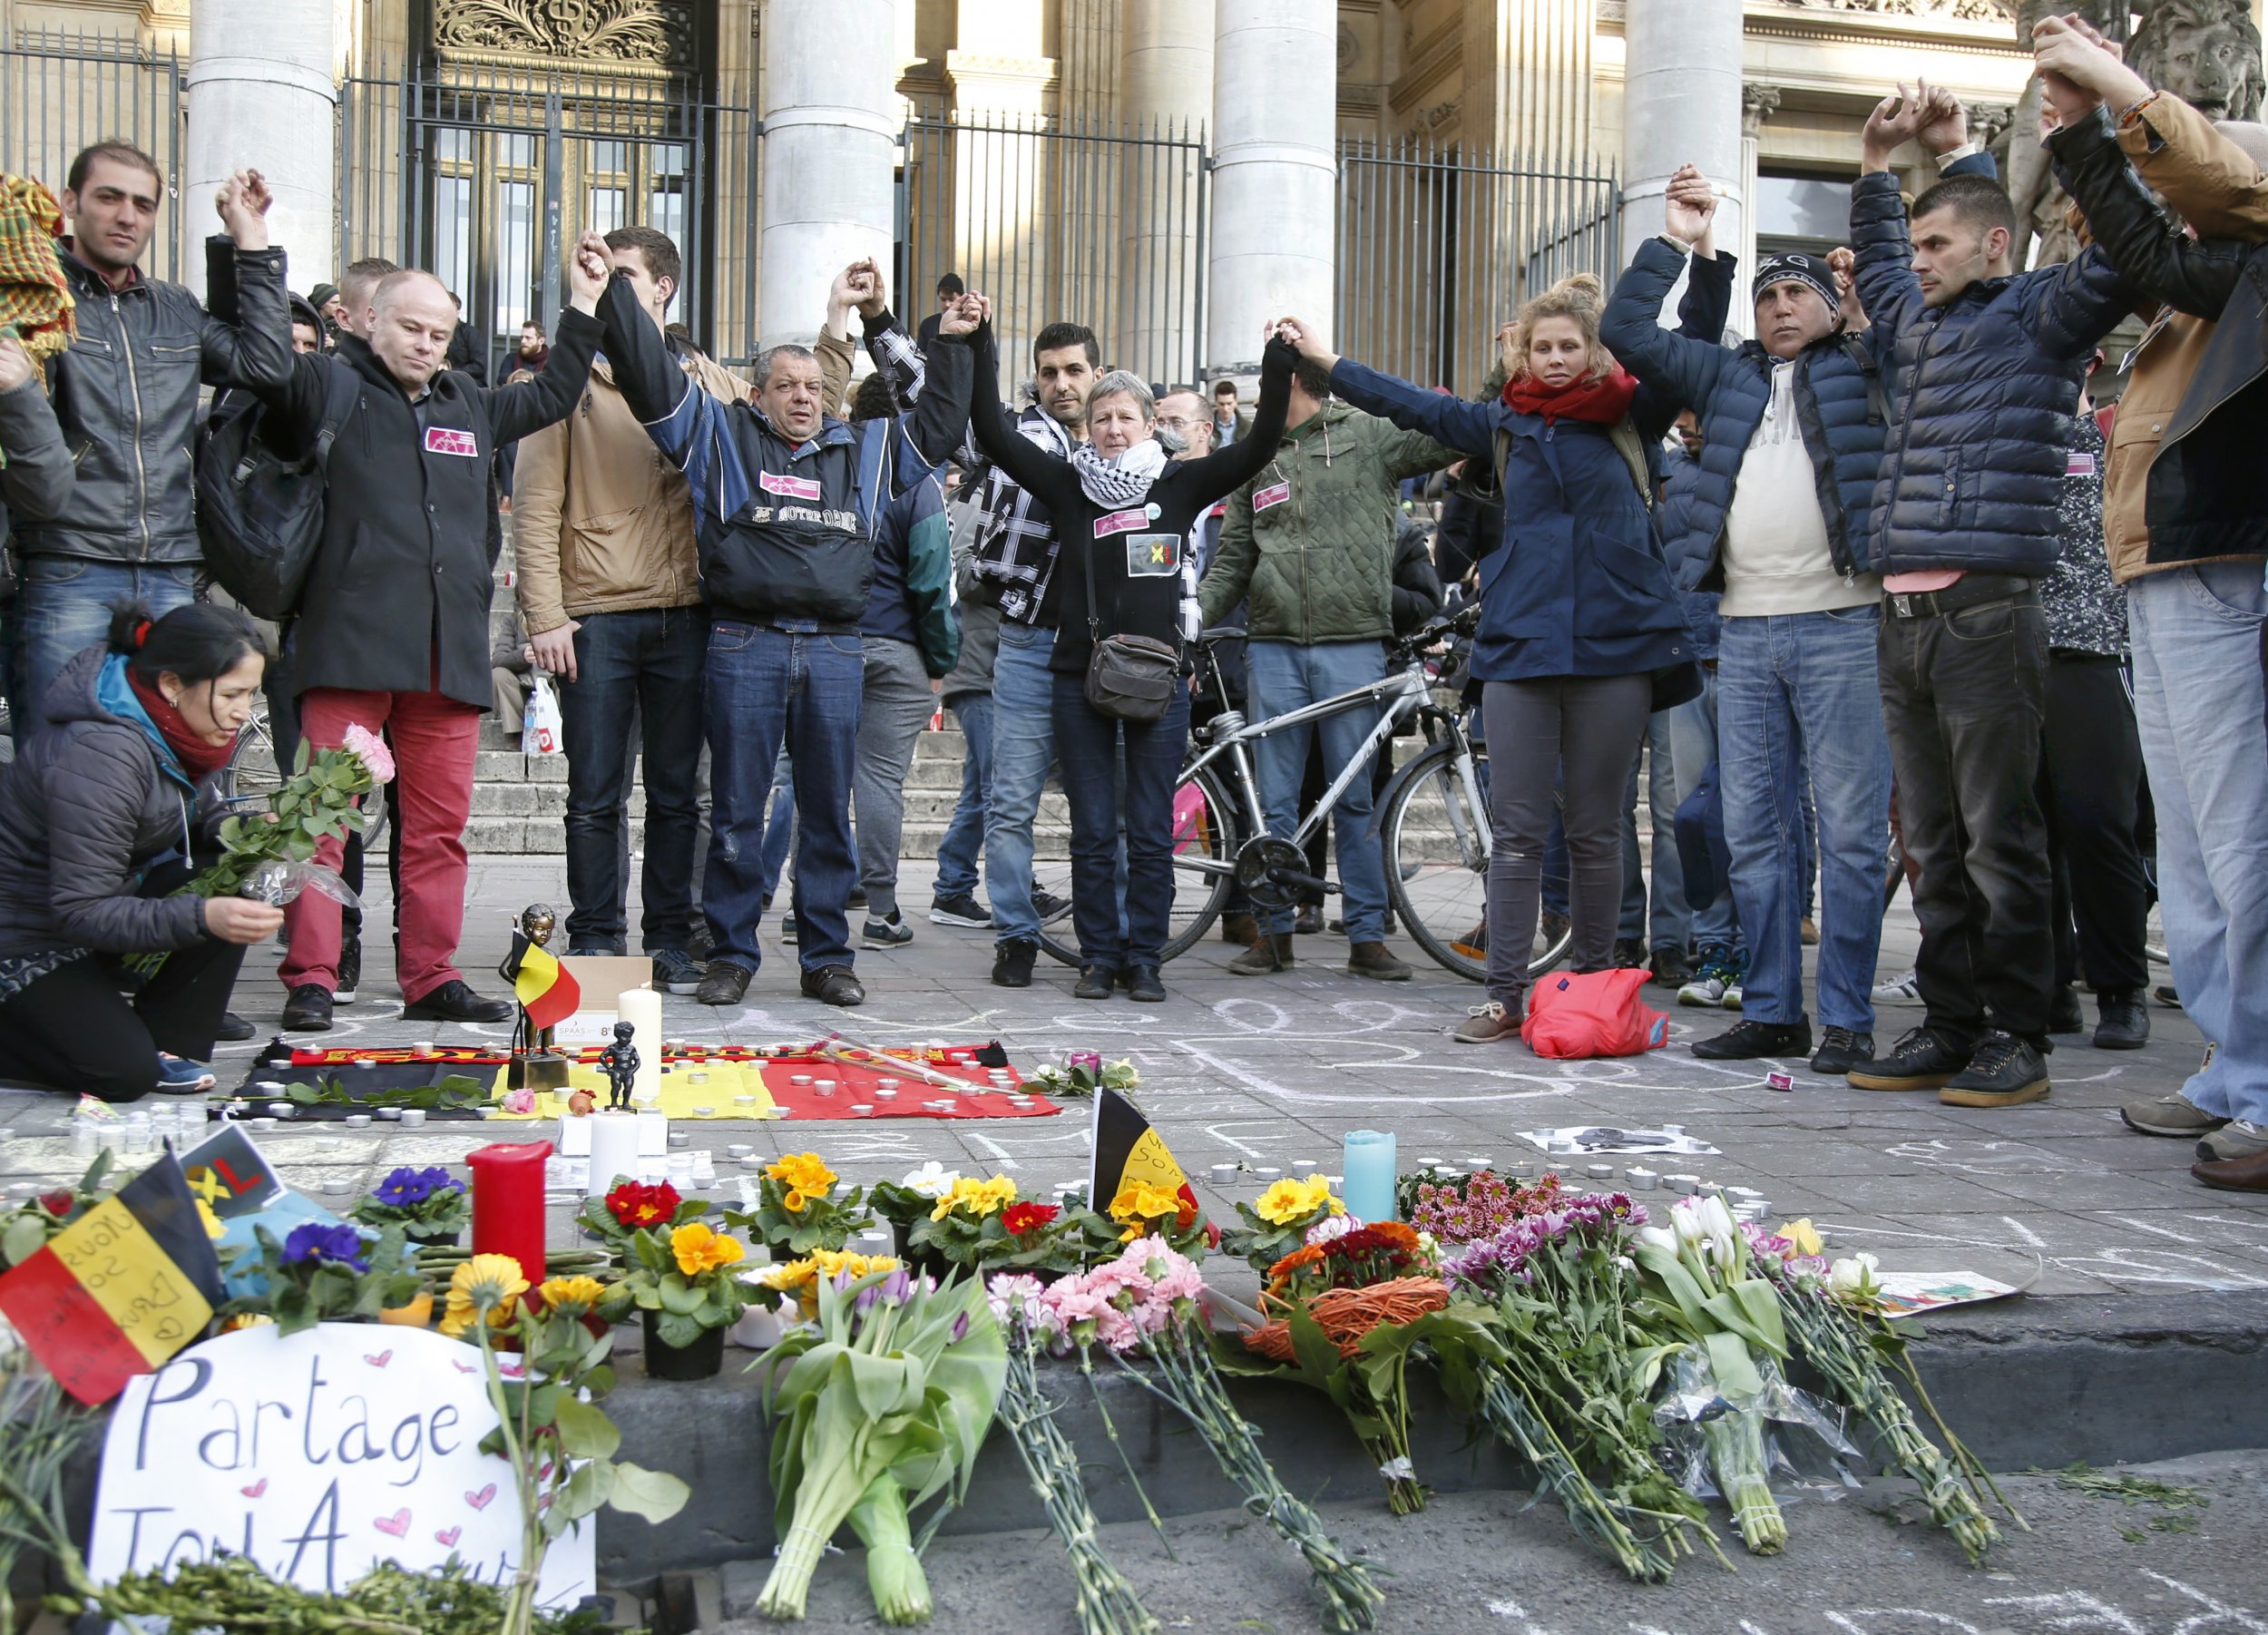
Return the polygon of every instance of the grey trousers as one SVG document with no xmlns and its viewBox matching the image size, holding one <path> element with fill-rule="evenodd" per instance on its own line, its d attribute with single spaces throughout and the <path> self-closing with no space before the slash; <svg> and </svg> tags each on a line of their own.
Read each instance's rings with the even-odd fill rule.
<svg viewBox="0 0 2268 1635">
<path fill-rule="evenodd" d="M 1564 824 L 1569 860 L 1573 964 L 1579 972 L 1605 969 L 1611 960 L 1622 891 L 1621 811 L 1627 782 L 1649 720 L 1651 677 L 1639 675 L 1486 682 L 1482 706 L 1489 756 L 1492 838 L 1488 892 L 1490 997 L 1519 1016 L 1529 984 L 1527 967 L 1538 924 L 1543 853 L 1551 825 L 1555 785 L 1564 773 Z"/>
<path fill-rule="evenodd" d="M 902 641 L 867 636 L 863 641 L 864 686 L 852 795 L 860 885 L 868 896 L 867 916 L 885 920 L 897 913 L 897 880 L 904 806 L 904 787 L 919 736 L 939 706 L 915 645 Z"/>
</svg>

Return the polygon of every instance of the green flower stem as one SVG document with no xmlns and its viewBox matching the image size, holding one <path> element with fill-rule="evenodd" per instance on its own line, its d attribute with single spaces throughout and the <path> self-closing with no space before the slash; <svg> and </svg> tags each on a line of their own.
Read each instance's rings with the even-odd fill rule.
<svg viewBox="0 0 2268 1635">
<path fill-rule="evenodd" d="M 1168 1559 L 1178 1564 L 1178 1559 L 1158 1515 L 1146 1492 L 1119 1432 L 1092 1368 L 1090 1345 L 1081 1343 L 1079 1347 L 1080 1371 L 1085 1377 L 1108 1439 L 1116 1454 L 1153 1530 Z"/>
<path fill-rule="evenodd" d="M 1735 1524 L 1751 1554 L 1776 1554 L 1784 1548 L 1789 1532 L 1770 1488 L 1763 1437 L 1763 1417 L 1758 1410 L 1732 1408 L 1699 1424 L 1713 1475 L 1734 1514 Z"/>
</svg>

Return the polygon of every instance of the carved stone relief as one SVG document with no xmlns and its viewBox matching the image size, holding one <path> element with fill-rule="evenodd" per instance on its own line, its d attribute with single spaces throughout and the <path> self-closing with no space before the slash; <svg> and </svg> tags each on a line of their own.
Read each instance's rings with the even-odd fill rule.
<svg viewBox="0 0 2268 1635">
<path fill-rule="evenodd" d="M 695 55 L 691 6 L 683 0 L 437 0 L 434 15 L 434 44 L 444 53 L 556 58 L 578 62 L 627 64 L 657 68 L 690 66 Z"/>
</svg>

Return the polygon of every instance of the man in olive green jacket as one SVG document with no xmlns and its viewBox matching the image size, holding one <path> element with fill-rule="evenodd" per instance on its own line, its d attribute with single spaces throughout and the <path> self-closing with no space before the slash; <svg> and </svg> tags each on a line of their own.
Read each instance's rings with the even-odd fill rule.
<svg viewBox="0 0 2268 1635">
<path fill-rule="evenodd" d="M 1286 435 L 1273 461 L 1228 500 L 1218 552 L 1198 591 L 1202 619 L 1210 626 L 1242 602 L 1247 603 L 1249 713 L 1256 721 L 1385 680 L 1385 642 L 1393 636 L 1393 563 L 1401 514 L 1400 481 L 1444 467 L 1461 456 L 1431 439 L 1329 400 L 1328 378 L 1303 363 L 1292 388 Z M 1382 853 L 1368 835 L 1374 782 L 1366 772 L 1354 778 L 1334 808 L 1351 974 L 1388 981 L 1408 981 L 1412 972 L 1383 943 L 1387 897 Z M 1314 734 L 1333 778 L 1354 759 L 1378 719 L 1376 709 L 1364 707 L 1265 738 L 1255 746 L 1257 775 L 1270 833 L 1288 838 L 1298 827 L 1300 790 Z M 1245 975 L 1284 970 L 1293 965 L 1293 910 L 1274 911 L 1265 936 L 1228 968 Z"/>
</svg>

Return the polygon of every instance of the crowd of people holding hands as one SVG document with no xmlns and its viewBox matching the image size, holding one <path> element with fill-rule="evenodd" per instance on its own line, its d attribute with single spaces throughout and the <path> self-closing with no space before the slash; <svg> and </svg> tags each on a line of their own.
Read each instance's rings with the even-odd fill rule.
<svg viewBox="0 0 2268 1635">
<path fill-rule="evenodd" d="M 1263 720 L 1386 682 L 1392 648 L 1448 603 L 1472 610 L 1465 700 L 1487 758 L 1486 995 L 1454 1037 L 1481 1046 L 1520 1037 L 1537 926 L 1563 914 L 1577 970 L 1628 965 L 1740 1019 L 1691 1048 L 1709 1061 L 1808 1059 L 1813 1072 L 1976 1109 L 2038 1101 L 2090 990 L 2097 1048 L 2139 1049 L 2150 1032 L 2146 921 L 2155 892 L 2179 999 L 2211 1045 L 2183 1090 L 2124 1110 L 2134 1130 L 2195 1141 L 2207 1185 L 2268 1188 L 2268 519 L 2246 463 L 2268 314 L 2268 131 L 2216 123 L 2138 78 L 2084 22 L 2050 16 L 2036 33 L 2044 143 L 2082 234 L 2074 259 L 2020 271 L 2026 234 L 1950 93 L 1901 87 L 1867 119 L 1846 249 L 1766 255 L 1747 279 L 1713 239 L 1717 188 L 1689 167 L 1667 184 L 1663 227 L 1612 283 L 1574 276 L 1522 305 L 1475 400 L 1340 357 L 1312 314 L 1271 320 L 1249 404 L 1230 382 L 1168 389 L 1117 368 L 1079 322 L 1036 330 L 1024 402 L 1005 399 L 992 300 L 950 276 L 912 334 L 866 260 L 836 278 L 816 344 L 773 346 L 738 376 L 667 327 L 683 270 L 677 245 L 646 226 L 580 238 L 556 333 L 524 336 L 505 385 L 453 360 L 464 334 L 451 292 L 428 273 L 358 262 L 310 302 L 288 296 L 254 173 L 223 189 L 210 306 L 139 271 L 161 185 L 146 157 L 112 142 L 80 156 L 63 197 L 80 338 L 39 372 L 0 336 L 0 443 L 17 585 L 8 621 L 17 757 L 0 790 L 0 1073 L 127 1098 L 191 1080 L 220 1035 L 243 946 L 286 929 L 284 1026 L 319 1033 L 357 978 L 357 925 L 317 892 L 283 908 L 159 896 L 198 851 L 210 773 L 265 684 L 281 746 L 381 730 L 392 745 L 396 973 L 408 1017 L 494 1023 L 507 1013 L 456 969 L 504 449 L 527 657 L 557 682 L 567 760 L 568 954 L 627 953 L 628 790 L 644 767 L 640 943 L 659 986 L 719 1006 L 744 1000 L 774 901 L 807 997 L 861 1004 L 856 953 L 911 940 L 896 886 L 906 770 L 933 709 L 951 709 L 967 743 L 961 801 L 941 845 L 931 919 L 993 932 L 993 983 L 1030 986 L 1044 926 L 1070 923 L 1082 1000 L 1162 1001 L 1182 764 L 1209 707 L 1187 681 L 1199 631 L 1242 625 L 1241 704 Z M 188 464 L 200 385 L 250 396 L 279 455 L 318 455 L 327 509 L 304 597 L 280 633 L 198 598 L 199 536 Z M 1347 974 L 1403 982 L 1370 777 L 1352 778 L 1333 813 Z M 1313 759 L 1334 778 L 1378 720 L 1357 710 L 1262 738 L 1256 765 L 1269 833 L 1294 834 Z M 1665 817 L 1714 781 L 1730 886 L 1705 907 L 1683 900 Z M 1227 915 L 1238 976 L 1295 968 L 1295 910 L 1273 900 Z M 1070 808 L 1070 896 L 1034 885 L 1035 825 L 1052 768 Z M 1900 867 L 1922 932 L 1911 974 L 1879 983 L 1881 925 Z M 1657 831 L 1650 948 L 1631 816 L 1648 744 Z M 1437 538 L 1406 528 L 1405 485 L 1446 485 Z M 1912 142 L 1939 173 L 1909 201 L 1892 158 Z M 1883 994 L 1919 997 L 1919 1024 L 1877 1039 Z M 159 949 L 174 957 L 129 997 L 113 967 Z M 2144 326 L 2122 368 L 2103 349 L 2130 319 Z"/>
</svg>

